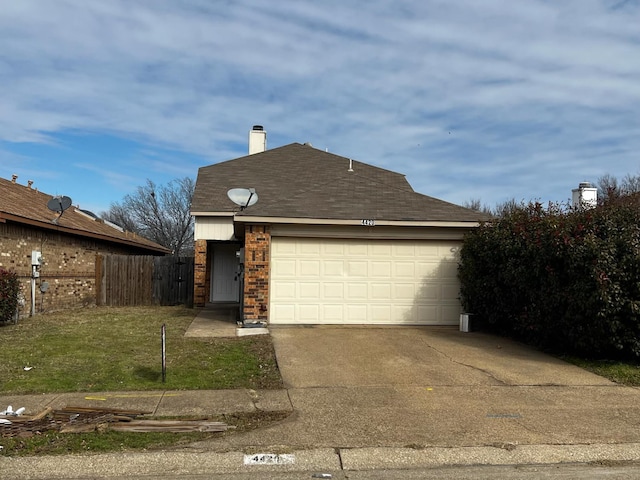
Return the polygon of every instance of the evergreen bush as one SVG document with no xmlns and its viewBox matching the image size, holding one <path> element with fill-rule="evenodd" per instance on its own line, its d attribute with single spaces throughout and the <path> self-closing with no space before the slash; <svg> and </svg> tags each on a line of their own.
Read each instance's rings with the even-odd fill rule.
<svg viewBox="0 0 640 480">
<path fill-rule="evenodd" d="M 571 210 L 552 205 L 546 208 L 538 203 L 522 205 L 500 218 L 483 225 L 466 236 L 460 252 L 459 276 L 461 283 L 461 299 L 466 311 L 476 314 L 474 318 L 481 328 L 503 334 L 556 351 L 592 356 L 640 358 L 640 208 L 633 202 L 618 202 L 588 210 Z"/>
<path fill-rule="evenodd" d="M 18 306 L 19 282 L 16 273 L 12 272 L 0 267 L 0 321 L 10 321 L 14 316 Z"/>
</svg>

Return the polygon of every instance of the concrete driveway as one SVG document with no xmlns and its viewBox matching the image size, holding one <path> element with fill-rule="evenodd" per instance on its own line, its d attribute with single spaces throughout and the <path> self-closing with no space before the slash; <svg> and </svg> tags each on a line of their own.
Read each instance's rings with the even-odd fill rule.
<svg viewBox="0 0 640 480">
<path fill-rule="evenodd" d="M 271 327 L 278 363 L 295 412 L 288 420 L 266 429 L 230 437 L 213 447 L 224 449 L 253 445 L 257 447 L 284 446 L 288 448 L 444 447 L 497 446 L 509 449 L 519 445 L 640 443 L 640 390 L 624 387 L 517 343 L 482 333 L 461 333 L 456 328 L 296 327 Z"/>
<path fill-rule="evenodd" d="M 522 386 L 545 385 L 613 385 L 610 381 L 515 342 L 482 333 L 462 333 L 451 327 L 393 328 L 315 327 L 271 328 L 280 371 L 288 388 L 378 386 L 442 386 L 517 385 Z"/>
</svg>

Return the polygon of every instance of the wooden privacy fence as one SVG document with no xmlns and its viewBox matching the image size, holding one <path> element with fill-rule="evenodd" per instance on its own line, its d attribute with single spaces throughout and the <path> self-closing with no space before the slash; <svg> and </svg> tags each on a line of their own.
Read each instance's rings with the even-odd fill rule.
<svg viewBox="0 0 640 480">
<path fill-rule="evenodd" d="M 193 300 L 194 257 L 118 255 L 96 255 L 96 305 L 117 306 L 158 305 L 171 305 L 184 304 L 192 308 Z"/>
</svg>

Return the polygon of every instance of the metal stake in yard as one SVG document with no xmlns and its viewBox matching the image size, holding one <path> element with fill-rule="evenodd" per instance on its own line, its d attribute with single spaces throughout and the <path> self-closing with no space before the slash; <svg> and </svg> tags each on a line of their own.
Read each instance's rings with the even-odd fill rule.
<svg viewBox="0 0 640 480">
<path fill-rule="evenodd" d="M 161 351 L 162 361 L 161 359 L 162 365 L 162 383 L 165 383 L 166 377 L 166 328 L 165 324 L 162 324 L 161 331 Z"/>
</svg>

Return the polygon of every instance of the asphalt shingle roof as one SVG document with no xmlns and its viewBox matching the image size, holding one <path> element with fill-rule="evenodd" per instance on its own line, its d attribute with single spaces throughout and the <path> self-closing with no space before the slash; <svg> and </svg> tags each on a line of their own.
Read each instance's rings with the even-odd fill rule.
<svg viewBox="0 0 640 480">
<path fill-rule="evenodd" d="M 154 242 L 129 232 L 123 232 L 99 220 L 93 218 L 79 211 L 76 207 L 72 206 L 65 211 L 54 224 L 57 213 L 48 209 L 47 203 L 54 197 L 27 186 L 6 179 L 0 178 L 0 222 L 9 220 L 51 230 L 57 230 L 81 236 L 96 238 L 112 242 L 131 246 L 157 253 L 169 253 L 167 249 Z"/>
<path fill-rule="evenodd" d="M 447 202 L 414 192 L 404 175 L 316 149 L 308 145 L 295 143 L 260 153 L 200 168 L 192 204 L 192 212 L 236 212 L 238 216 L 251 216 L 347 220 L 364 219 L 395 221 L 418 221 L 475 222 L 486 219 L 484 214 Z M 227 191 L 232 188 L 255 188 L 259 198 L 256 204 L 239 213 L 239 207 L 228 199 Z M 353 172 L 348 171 L 351 162 Z"/>
</svg>

